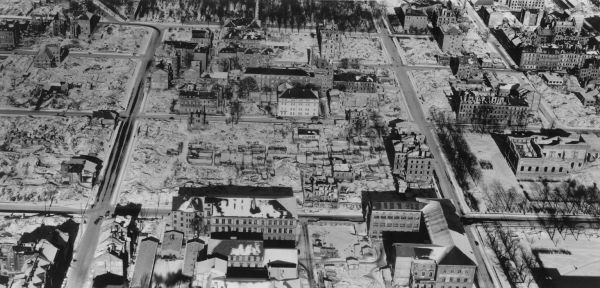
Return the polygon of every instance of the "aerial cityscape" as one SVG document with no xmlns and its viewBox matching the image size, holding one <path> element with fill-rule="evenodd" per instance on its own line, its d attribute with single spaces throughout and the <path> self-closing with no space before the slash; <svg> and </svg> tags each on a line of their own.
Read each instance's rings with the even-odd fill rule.
<svg viewBox="0 0 600 288">
<path fill-rule="evenodd" d="M 600 288 L 600 16 L 599 0 L 0 0 L 0 288 L 477 288 Z"/>
</svg>

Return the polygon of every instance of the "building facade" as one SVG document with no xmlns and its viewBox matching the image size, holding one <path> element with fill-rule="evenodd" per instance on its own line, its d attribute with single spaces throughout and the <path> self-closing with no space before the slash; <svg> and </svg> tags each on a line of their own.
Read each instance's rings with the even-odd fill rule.
<svg viewBox="0 0 600 288">
<path fill-rule="evenodd" d="M 532 179 L 562 177 L 579 170 L 588 162 L 598 158 L 598 137 L 592 134 L 583 134 L 578 137 L 569 135 L 565 137 L 553 135 L 535 135 L 520 133 L 516 133 L 505 137 L 506 147 L 503 153 L 518 179 Z"/>
<path fill-rule="evenodd" d="M 296 201 L 290 188 L 274 187 L 220 186 L 211 186 L 198 188 L 181 187 L 178 196 L 173 197 L 173 212 L 172 225 L 182 231 L 187 231 L 186 237 L 190 238 L 190 235 L 209 235 L 214 239 L 224 239 L 235 238 L 239 239 L 260 237 L 265 240 L 278 240 L 295 241 L 298 225 Z"/>
<path fill-rule="evenodd" d="M 460 52 L 462 49 L 462 43 L 464 38 L 464 34 L 456 24 L 449 24 L 438 27 L 433 30 L 433 34 L 443 52 Z"/>
<path fill-rule="evenodd" d="M 367 215 L 369 232 L 368 234 L 371 239 L 375 241 L 383 239 L 383 232 L 416 232 L 420 230 L 421 220 L 422 215 L 421 210 L 426 204 L 411 199 L 407 199 L 394 192 L 373 192 L 368 195 L 369 201 Z"/>
<path fill-rule="evenodd" d="M 214 86 L 210 87 L 199 88 L 196 84 L 187 84 L 184 88 L 179 90 L 179 95 L 177 103 L 175 106 L 176 111 L 181 114 L 185 114 L 198 112 L 202 112 L 208 114 L 219 114 L 223 112 L 223 102 L 222 91 Z"/>
<path fill-rule="evenodd" d="M 247 77 L 251 77 L 255 79 L 259 88 L 267 86 L 271 87 L 272 89 L 276 89 L 281 84 L 287 82 L 309 83 L 314 76 L 314 74 L 298 68 L 266 68 L 250 67 L 245 69 L 244 74 Z"/>
<path fill-rule="evenodd" d="M 346 92 L 355 93 L 376 93 L 378 89 L 378 79 L 376 75 L 368 74 L 363 75 L 347 72 L 349 73 L 340 73 L 333 75 L 333 87 Z"/>
<path fill-rule="evenodd" d="M 414 133 L 408 134 L 402 133 L 397 140 L 391 140 L 394 148 L 393 173 L 401 176 L 402 179 L 407 182 L 423 182 L 430 181 L 433 176 L 433 157 L 429 150 L 429 148 L 425 143 L 425 139 L 423 135 L 418 135 Z"/>
<path fill-rule="evenodd" d="M 320 109 L 319 104 L 319 100 L 315 91 L 311 91 L 310 89 L 291 88 L 288 89 L 279 96 L 278 101 L 277 115 L 284 117 L 310 117 L 319 116 Z"/>
<path fill-rule="evenodd" d="M 20 36 L 20 31 L 18 22 L 14 21 L 6 21 L 4 22 L 0 22 L 0 50 L 10 50 L 15 49 L 18 43 Z"/>
<path fill-rule="evenodd" d="M 538 9 L 543 10 L 545 6 L 545 4 L 544 0 L 506 0 L 506 4 L 509 8 L 513 10 L 530 9 Z"/>
</svg>

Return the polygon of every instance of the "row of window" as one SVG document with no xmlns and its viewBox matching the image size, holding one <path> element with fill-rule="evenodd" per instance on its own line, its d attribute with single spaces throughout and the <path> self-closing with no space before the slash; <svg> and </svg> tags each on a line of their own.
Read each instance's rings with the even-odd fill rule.
<svg viewBox="0 0 600 288">
<path fill-rule="evenodd" d="M 372 218 L 377 219 L 388 219 L 392 220 L 393 219 L 398 220 L 402 219 L 403 220 L 419 220 L 420 218 L 420 213 L 419 216 L 414 216 L 414 217 L 409 215 L 409 216 L 404 215 L 400 216 L 396 215 L 397 216 L 377 216 L 377 215 Z"/>
<path fill-rule="evenodd" d="M 525 172 L 525 170 L 528 172 L 532 172 L 533 166 L 521 166 L 520 171 Z M 533 172 L 539 172 L 541 167 L 537 166 L 533 169 L 534 170 Z M 552 173 L 557 172 L 556 169 L 556 167 L 551 167 L 550 172 Z M 548 172 L 549 168 L 548 170 L 549 167 L 544 167 L 543 170 L 543 172 Z M 559 173 L 563 172 L 563 167 L 559 167 L 558 171 Z M 581 166 L 581 163 L 578 164 Z"/>
<path fill-rule="evenodd" d="M 408 170 L 407 173 L 408 174 L 423 175 L 423 174 L 428 175 L 430 174 L 430 170 L 422 171 L 423 170 L 417 171 Z M 423 173 L 424 172 L 426 173 Z"/>
<path fill-rule="evenodd" d="M 417 223 L 409 224 L 411 223 L 401 223 L 395 222 L 397 223 L 373 223 L 373 228 L 377 228 L 378 227 L 383 228 L 387 227 L 402 228 L 409 228 L 413 227 L 415 228 L 419 226 L 419 224 Z"/>
<path fill-rule="evenodd" d="M 224 218 L 214 217 L 212 220 L 212 224 L 219 224 L 254 225 L 260 225 L 262 226 L 267 225 L 271 226 L 273 225 L 296 226 L 296 220 L 284 219 L 257 219 L 235 218 Z"/>
<path fill-rule="evenodd" d="M 294 233 L 294 229 L 290 228 L 270 228 L 246 227 L 241 227 L 221 226 L 217 226 L 215 227 L 211 227 L 211 232 L 231 232 L 254 233 L 271 233 L 286 234 L 290 234 Z"/>
</svg>

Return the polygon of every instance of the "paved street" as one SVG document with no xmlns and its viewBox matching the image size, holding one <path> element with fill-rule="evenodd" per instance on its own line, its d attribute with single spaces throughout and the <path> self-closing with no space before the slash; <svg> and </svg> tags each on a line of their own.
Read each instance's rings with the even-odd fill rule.
<svg viewBox="0 0 600 288">
<path fill-rule="evenodd" d="M 127 158 L 127 150 L 132 138 L 135 118 L 140 111 L 140 107 L 143 102 L 142 82 L 148 62 L 153 59 L 155 49 L 160 43 L 160 30 L 152 30 L 152 38 L 146 50 L 142 59 L 142 67 L 135 76 L 134 81 L 134 87 L 128 108 L 125 114 L 126 118 L 112 151 L 108 162 L 104 180 L 101 184 L 96 202 L 93 209 L 88 212 L 88 222 L 78 248 L 76 246 L 72 269 L 67 281 L 68 288 L 77 288 L 86 287 L 90 284 L 90 267 L 94 259 L 94 253 L 99 239 L 102 221 L 94 221 L 100 217 L 113 212 L 114 207 L 111 202 L 114 197 L 115 189 L 119 173 L 123 165 Z"/>
<path fill-rule="evenodd" d="M 407 106 L 414 121 L 419 127 L 421 131 L 428 140 L 428 145 L 434 157 L 437 161 L 433 162 L 436 175 L 444 198 L 451 199 L 455 206 L 459 215 L 463 215 L 468 211 L 463 211 L 462 202 L 457 194 L 462 192 L 456 189 L 451 180 L 447 172 L 448 167 L 444 166 L 442 152 L 436 137 L 432 131 L 431 127 L 427 121 L 412 83 L 407 73 L 409 69 L 403 65 L 398 65 L 394 70 L 398 82 L 406 99 Z M 387 52 L 395 63 L 401 63 L 401 58 L 395 45 L 389 36 L 381 38 Z M 494 288 L 491 278 L 485 269 L 478 269 L 478 284 L 480 288 Z M 479 265 L 483 265 L 478 249 L 473 248 L 473 250 Z M 472 243 L 475 241 L 467 234 L 470 242 Z"/>
</svg>

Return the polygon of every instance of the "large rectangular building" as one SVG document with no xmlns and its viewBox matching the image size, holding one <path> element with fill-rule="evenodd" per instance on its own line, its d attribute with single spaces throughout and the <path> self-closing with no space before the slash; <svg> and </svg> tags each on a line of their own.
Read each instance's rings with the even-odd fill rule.
<svg viewBox="0 0 600 288">
<path fill-rule="evenodd" d="M 563 134 L 565 135 L 522 133 L 515 132 L 511 135 L 505 136 L 505 148 L 503 153 L 518 179 L 533 179 L 563 177 L 575 171 L 582 169 L 586 163 L 594 161 L 598 158 L 600 146 L 598 137 L 593 134 L 571 135 Z"/>
<path fill-rule="evenodd" d="M 421 209 L 426 205 L 413 199 L 409 199 L 395 192 L 373 192 L 368 194 L 369 199 L 367 215 L 369 232 L 369 237 L 374 240 L 383 240 L 383 232 L 416 232 L 420 230 L 421 218 Z"/>
<path fill-rule="evenodd" d="M 316 94 L 316 92 L 309 89 L 293 88 L 289 88 L 278 97 L 278 102 L 277 115 L 284 117 L 312 117 L 319 116 L 320 112 L 319 99 Z"/>
<path fill-rule="evenodd" d="M 532 92 L 517 85 L 511 85 L 499 83 L 494 75 L 488 73 L 484 74 L 486 82 L 479 84 L 452 83 L 452 88 L 454 96 L 453 104 L 456 115 L 457 122 L 461 123 L 465 123 L 489 125 L 513 125 L 520 126 L 526 124 L 530 106 L 527 97 Z"/>
<path fill-rule="evenodd" d="M 506 4 L 511 10 L 532 9 L 538 9 L 543 10 L 545 6 L 545 1 L 543 0 L 506 0 Z"/>
<path fill-rule="evenodd" d="M 213 238 L 219 238 L 228 239 L 232 237 L 237 239 L 252 238 L 260 238 L 266 240 L 280 240 L 295 241 L 298 223 L 296 202 L 291 188 L 281 187 L 220 186 L 211 186 L 207 187 L 180 187 L 178 196 L 173 197 L 173 210 L 171 222 L 172 227 L 185 233 L 188 239 L 196 235 L 209 235 Z"/>
<path fill-rule="evenodd" d="M 245 69 L 244 74 L 247 77 L 251 77 L 255 79 L 259 88 L 265 87 L 267 86 L 275 89 L 283 83 L 290 82 L 309 83 L 314 77 L 314 73 L 310 72 L 297 68 L 270 68 L 254 67 L 250 67 Z"/>
</svg>

